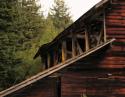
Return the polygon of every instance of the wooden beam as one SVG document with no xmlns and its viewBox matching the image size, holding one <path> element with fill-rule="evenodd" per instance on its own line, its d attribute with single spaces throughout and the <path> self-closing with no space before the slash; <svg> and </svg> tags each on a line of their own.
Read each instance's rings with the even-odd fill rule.
<svg viewBox="0 0 125 97">
<path fill-rule="evenodd" d="M 87 30 L 85 32 L 85 51 L 88 51 L 89 49 L 89 38 Z"/>
<path fill-rule="evenodd" d="M 103 35 L 104 31 L 103 30 L 103 26 L 102 28 L 99 35 L 97 45 L 99 45 L 100 44 L 102 39 L 101 39 Z"/>
<path fill-rule="evenodd" d="M 73 32 L 72 34 L 72 57 L 75 57 L 76 55 L 76 49 L 75 40 L 75 36 Z"/>
<path fill-rule="evenodd" d="M 51 63 L 50 62 L 50 54 L 48 52 L 47 57 L 47 63 L 49 69 Z"/>
<path fill-rule="evenodd" d="M 61 97 L 61 74 L 59 73 L 55 73 L 51 74 L 50 76 L 48 76 L 51 80 L 53 87 L 53 91 L 54 97 Z"/>
<path fill-rule="evenodd" d="M 76 38 L 84 38 L 86 36 L 84 35 L 86 34 L 83 33 L 75 35 Z M 71 38 L 72 38 L 72 35 L 70 35 L 66 37 Z"/>
<path fill-rule="evenodd" d="M 76 40 L 77 48 L 77 49 L 79 53 L 80 54 L 84 53 L 83 52 L 78 42 L 78 40 Z"/>
<path fill-rule="evenodd" d="M 57 76 L 56 79 L 56 93 L 55 97 L 61 97 L 61 76 Z"/>
<path fill-rule="evenodd" d="M 51 78 L 53 81 L 52 82 L 54 89 L 53 88 L 54 92 L 54 97 L 61 97 L 61 74 L 57 73 L 54 73 L 48 77 Z"/>
<path fill-rule="evenodd" d="M 63 41 L 62 44 L 62 62 L 65 62 L 66 60 L 67 55 L 66 50 L 66 41 Z"/>
<path fill-rule="evenodd" d="M 53 49 L 56 50 L 54 52 L 54 56 L 53 54 L 54 58 L 54 64 L 52 65 L 57 65 L 58 63 L 58 54 L 57 49 Z"/>
<path fill-rule="evenodd" d="M 106 33 L 106 21 L 105 10 L 104 12 L 104 21 L 103 19 L 104 27 L 104 42 L 108 41 L 107 40 Z"/>
<path fill-rule="evenodd" d="M 48 69 L 47 59 L 47 55 L 46 54 L 43 58 L 42 56 L 42 64 L 43 64 L 45 69 Z"/>
</svg>

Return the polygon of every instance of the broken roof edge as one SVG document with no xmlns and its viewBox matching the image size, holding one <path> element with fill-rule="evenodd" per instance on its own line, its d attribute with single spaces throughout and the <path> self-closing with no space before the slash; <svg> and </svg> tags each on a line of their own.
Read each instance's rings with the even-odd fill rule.
<svg viewBox="0 0 125 97">
<path fill-rule="evenodd" d="M 101 0 L 100 2 L 95 5 L 91 8 L 79 18 L 73 23 L 64 30 L 58 35 L 50 42 L 42 45 L 38 50 L 33 59 L 37 58 L 40 54 L 39 55 L 40 50 L 45 49 L 47 50 L 49 47 L 50 46 L 51 46 L 56 42 L 62 37 L 70 33 L 69 29 L 70 31 L 71 27 L 72 29 L 74 25 L 78 22 L 82 20 L 84 20 L 90 15 L 91 17 L 90 13 L 93 12 L 95 12 L 93 11 L 99 8 L 109 2 L 111 0 Z M 48 48 L 47 49 L 47 47 L 48 47 Z"/>
<path fill-rule="evenodd" d="M 20 83 L 9 88 L 5 90 L 0 92 L 0 97 L 3 97 L 15 92 L 25 87 L 38 81 L 38 80 L 42 80 L 41 79 L 46 77 L 64 68 L 68 66 L 77 61 L 78 61 L 83 58 L 93 53 L 106 46 L 116 40 L 114 39 L 112 39 L 108 41 L 103 44 L 98 45 L 97 47 L 93 48 L 86 52 L 82 54 L 68 60 L 63 63 L 56 65 L 46 70 L 41 72 L 36 75 L 35 75 L 28 79 Z"/>
</svg>

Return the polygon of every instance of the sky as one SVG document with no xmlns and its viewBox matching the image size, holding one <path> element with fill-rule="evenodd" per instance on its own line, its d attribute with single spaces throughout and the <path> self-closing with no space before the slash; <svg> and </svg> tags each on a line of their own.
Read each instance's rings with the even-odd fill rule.
<svg viewBox="0 0 125 97">
<path fill-rule="evenodd" d="M 96 4 L 102 0 L 65 0 L 65 2 L 68 7 L 71 14 L 73 20 L 75 21 L 76 20 L 82 15 L 86 12 Z M 48 13 L 49 9 L 50 7 L 51 9 L 54 0 L 40 0 L 40 3 L 42 7 L 43 12 L 44 10 L 45 15 Z"/>
</svg>

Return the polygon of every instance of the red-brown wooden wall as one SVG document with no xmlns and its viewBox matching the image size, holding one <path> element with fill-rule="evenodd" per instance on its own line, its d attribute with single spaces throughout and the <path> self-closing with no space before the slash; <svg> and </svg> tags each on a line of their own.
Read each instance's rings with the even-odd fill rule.
<svg viewBox="0 0 125 97">
<path fill-rule="evenodd" d="M 77 70 L 76 72 L 74 71 L 67 70 L 66 74 L 65 72 L 62 78 L 63 79 L 62 90 L 63 96 L 61 97 L 80 97 L 80 96 L 82 92 L 90 97 L 125 97 L 125 69 L 124 71 L 125 65 L 125 0 L 112 0 L 112 4 L 109 6 L 112 8 L 107 8 L 106 11 L 106 28 L 107 38 L 109 39 L 114 38 L 117 40 L 116 41 L 112 43 L 112 48 L 104 52 L 106 53 L 101 54 L 104 50 L 100 51 L 101 53 L 96 53 L 95 56 L 89 58 L 91 59 L 86 61 L 83 60 L 81 64 L 76 63 L 78 64 L 73 68 L 81 68 L 83 67 L 82 71 Z M 88 62 L 92 61 L 91 62 L 91 63 Z M 100 60 L 95 60 L 98 59 Z"/>
<path fill-rule="evenodd" d="M 111 3 L 114 3 L 110 6 L 112 6 L 110 10 L 107 11 L 106 16 L 106 25 L 107 37 L 108 39 L 113 38 L 117 39 L 116 40 L 112 45 L 112 47 L 111 52 L 110 50 L 108 54 L 107 52 L 107 55 L 103 61 L 102 61 L 100 65 L 101 67 L 112 68 L 124 68 L 125 66 L 125 0 L 112 0 L 113 2 Z"/>
</svg>

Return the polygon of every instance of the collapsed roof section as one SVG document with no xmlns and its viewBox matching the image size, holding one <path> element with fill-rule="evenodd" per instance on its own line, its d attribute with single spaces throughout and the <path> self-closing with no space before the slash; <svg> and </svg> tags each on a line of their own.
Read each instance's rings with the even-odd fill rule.
<svg viewBox="0 0 125 97">
<path fill-rule="evenodd" d="M 101 1 L 90 9 L 90 10 L 83 15 L 77 20 L 62 32 L 52 41 L 49 43 L 45 44 L 40 47 L 38 51 L 34 57 L 34 59 L 40 55 L 40 52 L 44 52 L 48 50 L 48 49 L 52 47 L 57 43 L 62 41 L 65 37 L 71 33 L 72 33 L 76 32 L 74 33 L 80 32 L 85 30 L 86 26 L 89 26 L 91 23 L 96 21 L 97 17 L 103 14 L 105 9 L 110 4 L 110 0 L 103 0 Z"/>
</svg>

